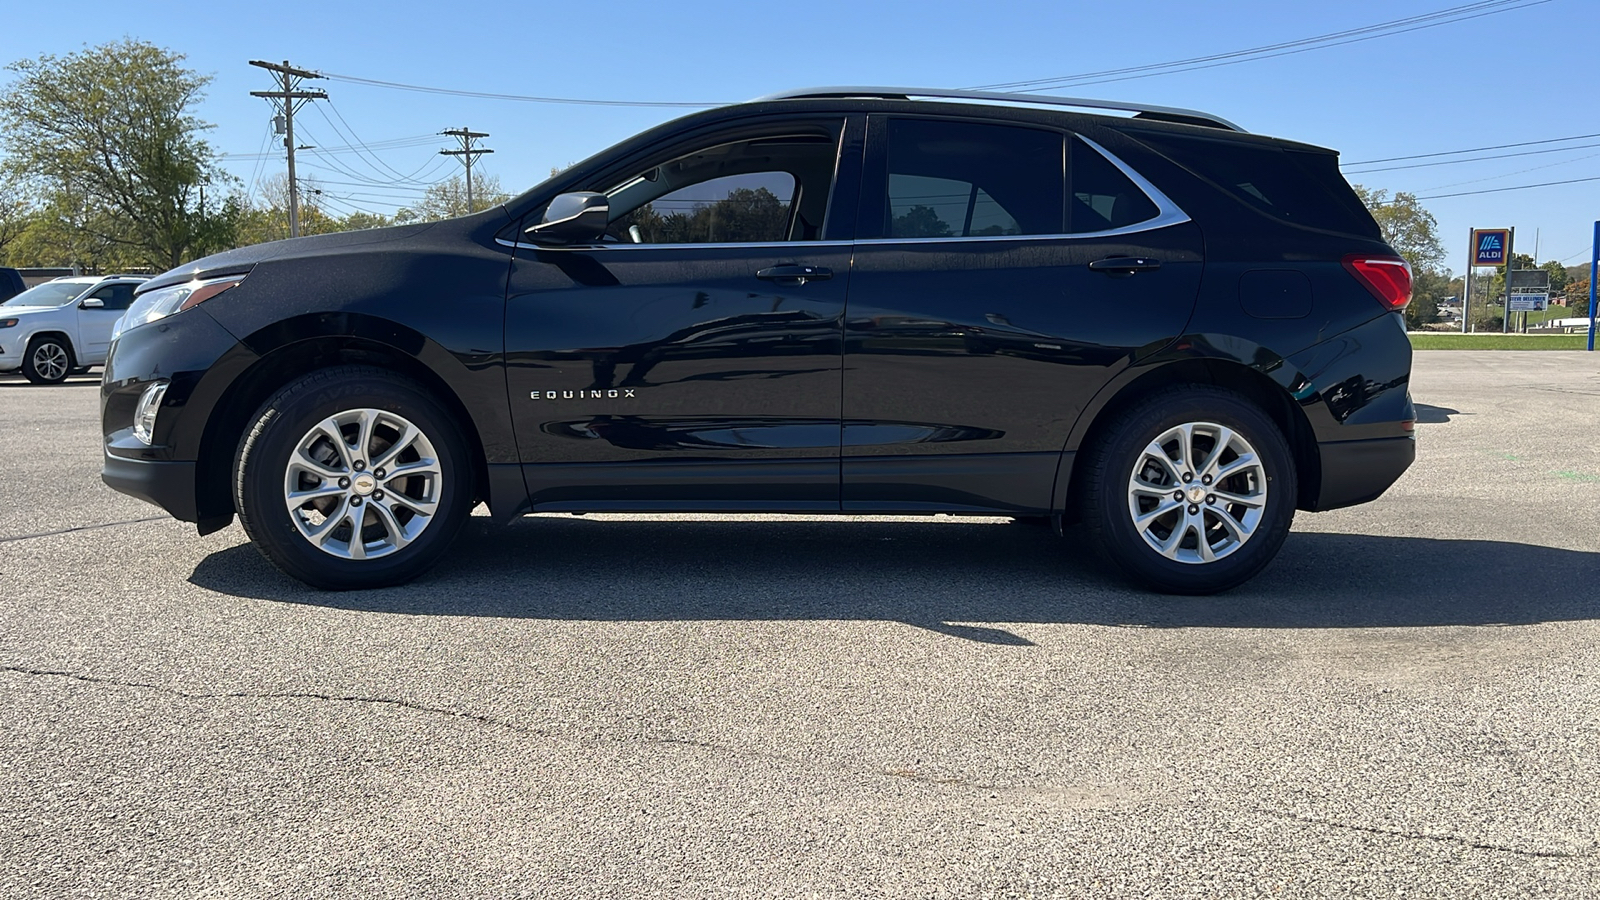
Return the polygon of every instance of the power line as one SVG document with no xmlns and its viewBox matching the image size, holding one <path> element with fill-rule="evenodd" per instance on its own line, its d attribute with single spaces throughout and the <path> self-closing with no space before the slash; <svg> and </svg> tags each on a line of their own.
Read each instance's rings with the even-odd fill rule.
<svg viewBox="0 0 1600 900">
<path fill-rule="evenodd" d="M 450 89 L 380 80 L 325 72 L 320 76 L 331 80 L 384 88 L 417 92 L 509 101 L 594 106 L 666 108 L 706 108 L 726 105 L 722 102 L 686 102 L 603 100 L 508 94 Z"/>
<path fill-rule="evenodd" d="M 318 157 L 330 169 L 351 178 L 358 179 L 376 185 L 406 184 L 426 187 L 427 182 L 422 181 L 420 177 L 402 176 L 398 179 L 375 166 L 363 156 L 358 154 L 358 158 L 376 173 L 376 178 L 357 170 L 348 164 L 348 160 L 340 160 L 333 157 Z M 419 176 L 434 163 L 431 154 L 411 175 Z M 315 152 L 317 148 L 312 148 L 311 152 Z M 384 166 L 392 171 L 392 167 Z M 330 127 L 336 127 L 330 122 Z"/>
<path fill-rule="evenodd" d="M 401 173 L 369 150 L 367 155 L 378 162 L 383 167 L 402 181 L 410 180 L 419 172 L 429 164 L 426 162 L 408 175 Z M 330 102 L 328 106 L 343 125 L 351 140 L 356 146 L 365 147 L 355 130 L 348 122 L 337 107 Z"/>
<path fill-rule="evenodd" d="M 1561 185 L 1600 181 L 1600 176 L 1582 178 L 1498 188 L 1415 197 L 1419 200 L 1425 200 L 1503 192 Z"/>
<path fill-rule="evenodd" d="M 260 179 L 266 156 L 265 149 L 271 139 L 273 132 L 273 127 L 270 121 L 264 129 L 264 133 L 249 182 L 248 191 L 253 193 Z"/>
<path fill-rule="evenodd" d="M 1565 160 L 1541 166 L 1536 166 L 1510 172 L 1501 173 L 1494 176 L 1444 184 L 1422 189 L 1426 191 L 1441 190 L 1447 188 L 1470 184 L 1475 184 L 1512 177 L 1530 172 L 1567 165 L 1595 158 L 1600 154 L 1589 154 L 1575 159 Z"/>
<path fill-rule="evenodd" d="M 1359 171 L 1346 171 L 1346 175 L 1357 175 L 1468 163 L 1572 151 L 1600 147 L 1600 143 L 1591 143 L 1558 148 L 1553 148 L 1457 159 L 1364 169 Z"/>
<path fill-rule="evenodd" d="M 436 134 L 431 133 L 427 134 L 372 142 L 363 146 L 374 151 L 411 148 L 435 143 Z M 263 158 L 277 158 L 277 153 L 256 152 L 258 153 L 219 153 L 219 158 L 231 160 L 249 160 Z M 362 148 L 348 145 L 317 146 L 316 152 L 322 154 L 337 154 L 360 153 Z"/>
<path fill-rule="evenodd" d="M 1488 151 L 1596 138 L 1600 138 L 1600 132 L 1573 136 L 1504 144 L 1459 150 L 1445 151 L 1424 154 L 1342 163 L 1341 166 L 1359 166 L 1390 162 L 1394 162 L 1482 152 Z"/>
<path fill-rule="evenodd" d="M 1139 79 L 1279 57 L 1415 31 L 1543 4 L 1551 0 L 1482 0 L 1433 12 L 1317 36 L 1229 52 L 1160 63 L 1045 78 L 977 86 L 975 89 L 997 90 L 1038 91 L 1070 85 L 1097 84 Z"/>
</svg>

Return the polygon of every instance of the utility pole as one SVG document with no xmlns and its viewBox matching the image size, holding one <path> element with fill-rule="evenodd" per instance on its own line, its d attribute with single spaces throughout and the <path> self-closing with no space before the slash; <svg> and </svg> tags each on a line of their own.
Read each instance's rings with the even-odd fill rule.
<svg viewBox="0 0 1600 900">
<path fill-rule="evenodd" d="M 456 137 L 460 144 L 459 149 L 438 151 L 443 155 L 459 157 L 465 166 L 467 213 L 474 212 L 472 177 L 472 164 L 480 155 L 495 152 L 491 149 L 475 147 L 475 142 L 479 139 L 489 137 L 487 133 L 473 132 L 464 127 L 460 129 L 443 130 L 440 134 Z"/>
<path fill-rule="evenodd" d="M 293 118 L 296 111 L 308 101 L 328 98 L 322 90 L 298 90 L 300 82 L 305 79 L 316 79 L 324 77 L 314 72 L 293 68 L 286 59 L 281 65 L 252 59 L 248 64 L 273 72 L 279 79 L 281 90 L 271 91 L 251 91 L 251 95 L 281 102 L 286 133 L 284 144 L 287 154 L 289 193 L 289 228 L 291 237 L 299 237 L 299 195 L 295 167 L 295 144 L 293 126 Z"/>
</svg>

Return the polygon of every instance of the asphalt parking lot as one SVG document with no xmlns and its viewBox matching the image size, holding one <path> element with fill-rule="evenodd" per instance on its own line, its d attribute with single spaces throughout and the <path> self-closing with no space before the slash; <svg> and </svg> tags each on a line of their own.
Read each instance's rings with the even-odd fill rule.
<svg viewBox="0 0 1600 900">
<path fill-rule="evenodd" d="M 1278 561 L 1253 583 L 1220 598 L 1170 599 L 1126 589 L 1049 532 L 999 519 L 860 520 L 788 517 L 539 516 L 497 529 L 476 518 L 446 564 L 413 586 L 370 593 L 318 594 L 276 573 L 233 527 L 208 537 L 100 484 L 95 379 L 44 389 L 0 376 L 0 809 L 0 897 L 422 897 L 1594 897 L 1600 890 L 1600 360 L 1586 353 L 1421 352 L 1412 388 L 1421 411 L 1419 462 L 1383 499 L 1361 508 L 1300 517 Z"/>
</svg>

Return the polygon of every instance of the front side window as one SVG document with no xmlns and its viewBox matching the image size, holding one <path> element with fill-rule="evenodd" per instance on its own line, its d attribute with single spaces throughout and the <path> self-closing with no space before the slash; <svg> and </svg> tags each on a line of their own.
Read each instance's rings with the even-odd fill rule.
<svg viewBox="0 0 1600 900">
<path fill-rule="evenodd" d="M 727 142 L 686 154 L 638 174 L 608 191 L 612 218 L 607 237 L 618 242 L 648 244 L 761 243 L 819 240 L 833 179 L 837 143 L 831 135 L 798 133 Z"/>
<path fill-rule="evenodd" d="M 134 285 L 128 284 L 116 284 L 105 286 L 95 291 L 91 296 L 103 301 L 105 310 L 126 310 L 131 303 L 133 298 Z"/>
<path fill-rule="evenodd" d="M 901 239 L 1061 234 L 1064 226 L 1064 137 L 1058 133 L 1004 125 L 897 118 L 888 122 L 887 189 L 883 227 L 885 237 Z"/>
</svg>

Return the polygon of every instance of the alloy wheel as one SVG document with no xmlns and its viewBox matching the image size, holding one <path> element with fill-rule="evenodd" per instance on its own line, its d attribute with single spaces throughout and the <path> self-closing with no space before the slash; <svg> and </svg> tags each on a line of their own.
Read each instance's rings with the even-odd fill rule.
<svg viewBox="0 0 1600 900">
<path fill-rule="evenodd" d="M 59 344 L 52 341 L 45 341 L 35 347 L 32 354 L 32 367 L 46 381 L 56 381 L 65 377 L 70 367 L 70 360 L 66 349 Z"/>
<path fill-rule="evenodd" d="M 283 496 L 293 523 L 300 535 L 319 550 L 342 559 L 369 560 L 398 552 L 417 539 L 439 513 L 444 476 L 441 465 L 430 438 L 409 420 L 392 412 L 367 408 L 342 411 L 315 424 L 296 444 L 286 467 Z"/>
<path fill-rule="evenodd" d="M 1151 548 L 1177 563 L 1209 564 L 1237 552 L 1256 532 L 1266 507 L 1268 486 L 1263 462 L 1254 447 L 1237 431 L 1213 422 L 1191 422 L 1171 427 L 1152 440 L 1137 457 L 1128 484 L 1128 509 L 1136 531 Z"/>
</svg>

